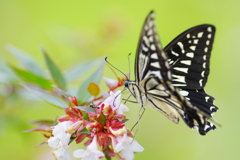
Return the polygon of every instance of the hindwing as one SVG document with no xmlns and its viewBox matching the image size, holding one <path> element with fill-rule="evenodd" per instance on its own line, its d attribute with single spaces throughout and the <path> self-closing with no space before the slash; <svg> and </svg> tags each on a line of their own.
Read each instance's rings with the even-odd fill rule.
<svg viewBox="0 0 240 160">
<path fill-rule="evenodd" d="M 214 98 L 206 93 L 204 90 L 208 77 L 210 69 L 210 56 L 214 39 L 216 28 L 211 25 L 206 24 L 193 27 L 185 31 L 179 35 L 167 45 L 164 49 L 168 57 L 168 59 L 172 72 L 172 83 L 180 89 L 180 93 L 188 99 L 192 105 L 197 107 L 201 111 L 208 115 L 208 116 L 213 117 L 213 112 L 215 112 L 219 109 L 213 104 Z"/>
</svg>

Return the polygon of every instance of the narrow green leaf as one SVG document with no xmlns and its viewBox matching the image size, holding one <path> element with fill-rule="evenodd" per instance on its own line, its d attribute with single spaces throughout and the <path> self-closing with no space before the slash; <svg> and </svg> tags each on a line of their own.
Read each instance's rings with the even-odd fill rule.
<svg viewBox="0 0 240 160">
<path fill-rule="evenodd" d="M 31 57 L 30 54 L 29 54 L 10 44 L 7 44 L 6 46 L 6 50 L 10 53 L 15 57 L 16 57 L 17 60 L 19 60 L 25 69 L 41 77 L 43 77 L 43 72 L 40 66 L 34 59 L 34 58 Z"/>
<path fill-rule="evenodd" d="M 64 96 L 65 98 L 72 97 L 74 97 L 68 93 L 69 92 L 64 91 L 53 85 L 51 86 L 54 87 L 55 91 L 56 89 L 57 94 L 61 95 L 59 96 Z"/>
<path fill-rule="evenodd" d="M 61 89 L 66 90 L 66 84 L 65 79 L 62 74 L 58 67 L 55 65 L 51 58 L 47 55 L 46 51 L 42 48 L 41 49 L 44 56 L 44 58 L 49 70 L 50 70 L 51 75 L 53 79 Z"/>
<path fill-rule="evenodd" d="M 5 63 L 1 57 L 0 58 L 0 82 L 3 83 L 10 83 L 14 84 L 14 83 L 16 84 L 17 83 L 18 85 L 19 79 L 14 73 L 12 69 Z"/>
<path fill-rule="evenodd" d="M 96 112 L 95 109 L 89 106 L 76 106 L 72 108 L 76 108 L 86 112 L 91 112 L 95 113 Z"/>
<path fill-rule="evenodd" d="M 40 97 L 40 98 L 53 105 L 56 106 L 63 108 L 63 109 L 68 107 L 68 104 L 64 101 L 58 97 L 52 94 L 51 93 L 41 89 L 35 86 L 33 86 L 22 84 L 23 87 Z"/>
<path fill-rule="evenodd" d="M 53 88 L 49 85 L 51 85 L 51 82 L 48 80 L 38 76 L 39 75 L 36 75 L 28 71 L 23 70 L 9 65 L 9 66 L 17 75 L 17 76 L 25 82 L 35 83 L 33 84 L 40 86 L 45 89 L 48 89 L 49 90 Z"/>
<path fill-rule="evenodd" d="M 97 60 L 82 63 L 72 68 L 66 72 L 65 73 L 65 77 L 67 82 L 70 82 L 78 78 L 79 77 L 80 77 L 86 73 L 91 69 L 97 65 L 101 64 L 102 62 L 102 58 L 100 59 L 95 59 Z"/>
<path fill-rule="evenodd" d="M 101 79 L 104 67 L 105 62 L 103 59 L 102 62 L 98 68 L 82 83 L 78 90 L 77 95 L 77 99 L 79 100 L 80 104 L 81 104 L 88 101 L 91 97 L 92 97 L 90 93 L 88 93 L 87 89 L 90 83 L 92 82 L 96 84 L 100 84 L 99 83 Z"/>
</svg>

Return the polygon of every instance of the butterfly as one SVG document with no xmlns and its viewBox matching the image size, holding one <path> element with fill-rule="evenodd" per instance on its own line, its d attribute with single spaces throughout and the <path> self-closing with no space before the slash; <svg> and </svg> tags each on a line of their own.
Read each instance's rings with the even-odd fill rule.
<svg viewBox="0 0 240 160">
<path fill-rule="evenodd" d="M 125 87 L 129 90 L 131 94 L 142 107 L 149 105 L 160 112 L 173 122 L 177 124 L 180 116 L 189 127 L 198 129 L 198 130 L 201 135 L 205 135 L 207 132 L 216 128 L 213 124 L 208 121 L 218 109 L 215 105 L 213 105 L 214 98 L 206 93 L 204 90 L 209 73 L 209 66 L 210 54 L 212 47 L 215 31 L 215 27 L 211 25 L 200 25 L 187 30 L 178 36 L 163 49 L 160 42 L 155 25 L 155 15 L 152 10 L 147 17 L 143 25 L 137 49 L 135 61 L 135 81 L 125 80 Z"/>
</svg>

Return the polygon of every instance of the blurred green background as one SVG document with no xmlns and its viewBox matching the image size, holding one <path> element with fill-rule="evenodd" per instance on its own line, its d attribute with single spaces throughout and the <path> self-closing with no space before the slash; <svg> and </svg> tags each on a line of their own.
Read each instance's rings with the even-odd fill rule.
<svg viewBox="0 0 240 160">
<path fill-rule="evenodd" d="M 207 93 L 215 97 L 215 105 L 221 109 L 215 115 L 215 119 L 223 125 L 205 136 L 200 136 L 197 131 L 189 129 L 182 121 L 177 126 L 159 113 L 148 107 L 142 119 L 135 139 L 145 148 L 144 152 L 135 154 L 137 160 L 151 159 L 156 160 L 160 159 L 169 160 L 175 159 L 180 160 L 234 160 L 240 159 L 240 126 L 239 88 L 240 31 L 240 1 L 236 0 L 225 1 L 221 0 L 183 0 L 179 1 L 175 0 L 150 0 L 144 1 L 130 0 L 112 1 L 108 0 L 102 1 L 88 1 L 74 0 L 70 1 L 62 0 L 43 0 L 39 1 L 21 0 L 0 0 L 0 57 L 9 63 L 19 66 L 17 60 L 5 50 L 5 45 L 9 43 L 29 53 L 40 62 L 42 66 L 46 68 L 38 45 L 43 45 L 60 68 L 66 70 L 79 63 L 101 57 L 108 56 L 110 62 L 125 73 L 128 73 L 128 53 L 133 53 L 130 58 L 132 71 L 133 71 L 135 52 L 141 28 L 144 20 L 150 10 L 155 10 L 157 26 L 163 47 L 183 31 L 198 24 L 209 23 L 215 25 L 217 29 L 211 60 L 211 72 L 206 89 Z M 53 119 L 58 115 L 63 115 L 62 111 L 51 106 L 45 102 L 28 99 L 21 99 L 16 96 L 6 96 L 7 93 L 1 92 L 0 99 L 0 159 L 43 160 L 53 160 L 50 147 L 44 146 L 37 148 L 33 147 L 45 140 L 40 133 L 21 133 L 35 126 L 26 122 L 42 119 Z M 128 126 L 130 127 L 138 120 L 139 105 L 128 103 L 127 105 L 130 109 Z M 105 67 L 104 77 L 115 78 L 110 69 Z M 70 151 L 80 147 L 76 145 L 70 145 Z"/>
</svg>

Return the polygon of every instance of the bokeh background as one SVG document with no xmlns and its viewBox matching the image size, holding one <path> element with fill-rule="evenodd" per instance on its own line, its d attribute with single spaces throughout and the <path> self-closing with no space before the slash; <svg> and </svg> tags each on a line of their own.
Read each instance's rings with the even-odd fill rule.
<svg viewBox="0 0 240 160">
<path fill-rule="evenodd" d="M 45 68 L 39 45 L 43 45 L 60 68 L 66 70 L 79 63 L 101 57 L 108 56 L 111 63 L 125 73 L 129 73 L 128 64 L 128 54 L 132 53 L 130 60 L 131 72 L 133 72 L 136 47 L 143 22 L 150 10 L 155 10 L 158 30 L 162 44 L 165 46 L 182 31 L 199 24 L 208 23 L 215 25 L 217 29 L 211 60 L 211 72 L 206 88 L 207 92 L 216 98 L 215 104 L 221 109 L 215 115 L 215 119 L 223 125 L 205 136 L 199 135 L 197 131 L 189 129 L 182 121 L 178 126 L 174 124 L 159 113 L 148 107 L 140 123 L 136 137 L 137 141 L 145 148 L 144 152 L 135 154 L 137 160 L 151 159 L 156 160 L 162 159 L 167 160 L 235 160 L 240 159 L 240 131 L 239 72 L 240 66 L 239 62 L 240 56 L 240 1 L 236 0 L 225 1 L 221 0 L 180 0 L 149 0 L 145 1 L 131 0 L 112 1 L 108 0 L 101 1 L 63 0 L 43 0 L 39 1 L 21 0 L 0 0 L 0 56 L 4 61 L 18 66 L 17 60 L 5 50 L 7 42 L 31 54 Z M 36 126 L 26 122 L 42 119 L 53 119 L 58 115 L 63 115 L 62 111 L 42 101 L 37 101 L 33 98 L 23 99 L 18 95 L 11 95 L 2 90 L 0 96 L 0 159 L 39 160 L 53 160 L 50 147 L 45 146 L 33 148 L 46 139 L 38 132 L 28 133 L 21 132 Z M 127 124 L 130 128 L 138 119 L 139 106 L 128 102 L 127 106 L 131 109 L 127 116 L 130 120 Z M 105 77 L 116 78 L 107 66 L 104 72 Z M 70 145 L 71 151 L 82 146 Z"/>
</svg>

